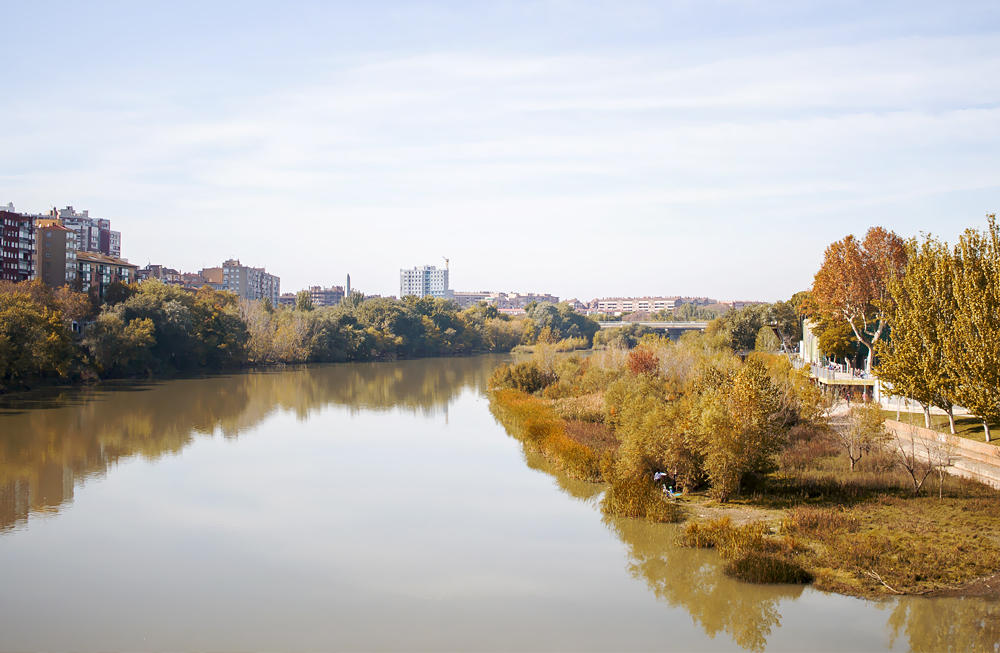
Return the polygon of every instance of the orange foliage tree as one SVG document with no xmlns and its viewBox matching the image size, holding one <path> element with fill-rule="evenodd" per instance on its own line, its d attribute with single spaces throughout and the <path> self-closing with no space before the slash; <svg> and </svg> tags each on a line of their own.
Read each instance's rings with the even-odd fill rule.
<svg viewBox="0 0 1000 653">
<path fill-rule="evenodd" d="M 871 371 L 874 345 L 881 337 L 886 326 L 885 309 L 891 299 L 888 287 L 889 278 L 903 273 L 907 260 L 905 243 L 898 235 L 881 227 L 871 227 L 862 241 L 858 241 L 852 234 L 826 248 L 823 265 L 815 276 L 812 294 L 820 312 L 832 318 L 846 320 L 859 341 L 868 347 L 867 369 Z"/>
</svg>

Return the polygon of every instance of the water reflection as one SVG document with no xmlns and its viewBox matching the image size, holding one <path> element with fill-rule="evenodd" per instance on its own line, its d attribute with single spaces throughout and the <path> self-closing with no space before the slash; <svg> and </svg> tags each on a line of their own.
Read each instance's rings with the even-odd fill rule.
<svg viewBox="0 0 1000 653">
<path fill-rule="evenodd" d="M 645 583 L 658 600 L 685 610 L 707 635 L 713 638 L 722 631 L 748 651 L 765 651 L 770 638 L 782 627 L 780 607 L 798 599 L 805 592 L 816 592 L 800 585 L 753 585 L 735 581 L 723 575 L 721 559 L 714 552 L 676 546 L 679 526 L 622 518 L 605 518 L 604 523 L 626 547 L 628 570 L 632 577 Z M 1000 652 L 1000 603 L 978 598 L 942 598 L 902 597 L 881 602 L 865 602 L 868 609 L 889 611 L 886 647 L 893 648 L 899 643 L 917 653 L 987 651 Z M 596 506 L 605 486 L 571 479 L 539 454 L 528 452 L 524 455 L 528 466 L 551 476 L 558 488 L 568 496 Z"/>
<path fill-rule="evenodd" d="M 474 358 L 437 359 L 388 363 L 365 363 L 307 367 L 292 370 L 162 382 L 66 389 L 5 398 L 0 403 L 0 533 L 24 524 L 30 513 L 51 514 L 72 501 L 75 485 L 105 474 L 115 463 L 134 456 L 154 459 L 183 450 L 196 437 L 218 433 L 232 439 L 278 410 L 292 411 L 301 420 L 330 405 L 348 407 L 352 412 L 402 410 L 428 415 L 447 410 L 448 403 L 467 388 L 482 392 L 501 356 L 483 356 Z"/>
<path fill-rule="evenodd" d="M 643 580 L 658 599 L 670 605 L 684 608 L 711 638 L 724 631 L 738 644 L 749 651 L 764 651 L 768 636 L 780 625 L 779 603 L 799 598 L 803 590 L 801 585 L 765 586 L 739 583 L 725 576 L 718 556 L 712 552 L 674 545 L 678 532 L 678 527 L 624 518 L 609 518 L 605 523 L 627 547 L 629 573 L 638 580 Z"/>
<path fill-rule="evenodd" d="M 901 637 L 907 636 L 910 650 L 918 653 L 980 651 L 1000 651 L 1000 603 L 976 598 L 932 598 L 908 597 L 898 601 L 894 607 L 888 622 L 891 644 Z"/>
</svg>

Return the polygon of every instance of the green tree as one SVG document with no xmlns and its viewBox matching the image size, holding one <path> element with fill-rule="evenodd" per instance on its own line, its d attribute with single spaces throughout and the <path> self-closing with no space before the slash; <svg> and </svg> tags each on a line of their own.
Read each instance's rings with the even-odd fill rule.
<svg viewBox="0 0 1000 653">
<path fill-rule="evenodd" d="M 956 250 L 954 292 L 956 307 L 953 338 L 949 341 L 948 358 L 952 361 L 957 379 L 957 401 L 983 420 L 986 439 L 990 440 L 989 421 L 1000 421 L 1000 238 L 994 214 L 988 216 L 988 228 L 986 232 L 967 230 L 961 237 Z"/>
<path fill-rule="evenodd" d="M 706 388 L 702 395 L 699 408 L 700 424 L 705 443 L 705 464 L 714 497 L 721 501 L 726 501 L 739 490 L 742 477 L 748 473 L 765 471 L 773 466 L 773 457 L 781 447 L 782 431 L 771 419 L 778 409 L 778 393 L 763 362 L 755 358 L 751 358 L 734 373 L 717 372 L 706 379 Z"/>
<path fill-rule="evenodd" d="M 858 354 L 858 343 L 851 325 L 845 321 L 833 317 L 821 316 L 816 324 L 814 330 L 818 338 L 820 348 L 824 354 L 832 360 L 844 360 L 850 358 L 855 358 Z"/>
<path fill-rule="evenodd" d="M 297 311 L 312 311 L 314 308 L 309 291 L 305 290 L 300 290 L 296 295 L 296 300 L 295 307 Z"/>
<path fill-rule="evenodd" d="M 775 352 L 780 350 L 781 343 L 771 326 L 762 326 L 758 332 L 754 349 L 759 352 Z"/>
<path fill-rule="evenodd" d="M 891 386 L 894 394 L 912 397 L 924 406 L 926 426 L 930 427 L 929 406 L 937 406 L 948 414 L 952 434 L 955 430 L 953 409 L 958 389 L 953 365 L 949 358 L 949 341 L 955 337 L 956 306 L 953 288 L 955 273 L 954 258 L 947 245 L 929 236 L 921 243 L 911 239 L 907 244 L 907 265 L 903 273 L 891 276 L 888 281 L 891 300 L 886 302 L 884 314 L 890 329 L 890 340 L 876 343 L 879 360 L 877 369 L 880 380 Z"/>
<path fill-rule="evenodd" d="M 154 334 L 155 328 L 152 320 L 148 318 L 136 318 L 126 323 L 122 318 L 122 310 L 115 308 L 105 311 L 88 327 L 82 344 L 89 353 L 92 361 L 102 373 L 112 376 L 124 376 L 152 371 L 154 362 L 150 349 L 155 342 Z"/>
</svg>

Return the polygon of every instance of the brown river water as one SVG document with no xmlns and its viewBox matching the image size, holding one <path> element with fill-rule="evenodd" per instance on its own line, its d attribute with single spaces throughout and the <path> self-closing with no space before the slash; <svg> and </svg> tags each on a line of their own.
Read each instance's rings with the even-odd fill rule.
<svg viewBox="0 0 1000 653">
<path fill-rule="evenodd" d="M 598 505 L 603 486 L 567 479 L 539 457 L 525 454 L 488 412 L 485 383 L 502 356 L 333 365 L 205 378 L 57 390 L 0 400 L 0 651 L 95 650 L 716 651 L 998 651 L 998 606 L 979 599 L 907 599 L 873 602 L 823 593 L 807 587 L 747 585 L 724 577 L 715 552 L 676 547 L 676 526 L 602 518 Z"/>
</svg>

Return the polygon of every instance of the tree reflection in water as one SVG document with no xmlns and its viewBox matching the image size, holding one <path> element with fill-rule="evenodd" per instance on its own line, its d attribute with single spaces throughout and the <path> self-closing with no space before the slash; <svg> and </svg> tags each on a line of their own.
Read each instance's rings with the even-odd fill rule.
<svg viewBox="0 0 1000 653">
<path fill-rule="evenodd" d="M 629 571 L 633 578 L 644 582 L 659 600 L 685 610 L 712 637 L 723 631 L 746 650 L 764 651 L 769 636 L 780 627 L 779 605 L 784 601 L 797 599 L 806 589 L 801 586 L 761 586 L 734 581 L 723 574 L 721 561 L 715 552 L 676 546 L 679 526 L 606 516 L 603 522 L 626 547 Z M 888 648 L 902 638 L 914 652 L 1000 652 L 1000 604 L 982 599 L 901 597 L 870 605 L 875 609 L 891 610 L 888 622 Z M 559 489 L 572 498 L 597 506 L 605 486 L 572 479 L 563 474 L 540 454 L 527 452 L 526 461 L 529 467 L 550 475 Z"/>
<path fill-rule="evenodd" d="M 494 368 L 505 357 L 490 355 L 471 358 L 448 358 L 379 363 L 361 363 L 301 367 L 293 369 L 151 383 L 105 384 L 91 388 L 69 388 L 0 399 L 0 533 L 24 525 L 30 513 L 55 513 L 72 501 L 74 486 L 104 475 L 111 466 L 137 455 L 150 460 L 180 452 L 196 438 L 220 433 L 230 440 L 278 411 L 290 411 L 303 421 L 313 412 L 332 406 L 348 407 L 352 412 L 406 410 L 430 416 L 443 409 L 466 388 L 482 393 Z"/>
<path fill-rule="evenodd" d="M 617 517 L 604 517 L 604 524 L 626 547 L 629 572 L 633 578 L 644 581 L 658 599 L 670 605 L 682 608 L 712 637 L 724 631 L 740 646 L 750 651 L 763 651 L 773 628 L 780 626 L 778 606 L 783 600 L 795 600 L 803 591 L 803 586 L 765 586 L 740 583 L 723 575 L 721 562 L 714 552 L 677 546 L 678 526 Z M 570 479 L 539 454 L 526 451 L 526 461 L 529 467 L 553 476 L 556 486 L 569 496 L 596 506 L 605 485 Z"/>
<path fill-rule="evenodd" d="M 980 652 L 1000 651 L 1000 603 L 979 598 L 938 598 L 904 597 L 895 604 L 888 623 L 890 630 L 890 645 L 903 635 L 907 636 L 910 650 L 918 653 L 975 651 Z"/>
<path fill-rule="evenodd" d="M 783 601 L 796 599 L 803 591 L 802 585 L 766 586 L 740 583 L 725 576 L 718 556 L 713 552 L 682 547 L 675 544 L 679 529 L 674 525 L 655 524 L 639 520 L 620 518 L 605 518 L 608 528 L 627 546 L 629 572 L 635 579 L 644 581 L 658 599 L 670 605 L 684 608 L 711 638 L 723 631 L 746 650 L 763 651 L 773 628 L 780 626 L 779 604 Z"/>
</svg>

